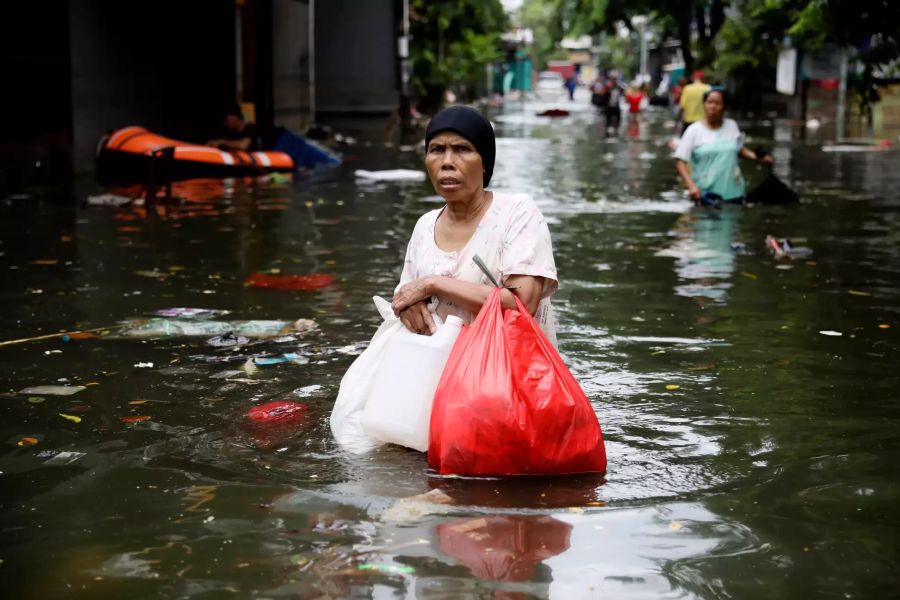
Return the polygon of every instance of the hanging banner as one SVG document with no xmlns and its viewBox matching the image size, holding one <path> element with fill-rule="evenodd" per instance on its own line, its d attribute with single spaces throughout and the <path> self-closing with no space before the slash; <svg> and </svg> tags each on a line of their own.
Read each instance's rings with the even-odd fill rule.
<svg viewBox="0 0 900 600">
<path fill-rule="evenodd" d="M 793 48 L 780 50 L 777 61 L 776 80 L 776 89 L 779 93 L 789 95 L 794 95 L 796 90 L 797 56 L 797 51 Z"/>
</svg>

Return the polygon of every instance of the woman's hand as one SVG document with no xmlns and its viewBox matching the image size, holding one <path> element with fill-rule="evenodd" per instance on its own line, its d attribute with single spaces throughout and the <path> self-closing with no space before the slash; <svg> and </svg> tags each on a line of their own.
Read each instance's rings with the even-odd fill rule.
<svg viewBox="0 0 900 600">
<path fill-rule="evenodd" d="M 699 203 L 701 199 L 701 190 L 697 185 L 692 183 L 688 188 L 689 195 L 695 203 Z"/>
<path fill-rule="evenodd" d="M 766 154 L 761 157 L 758 160 L 759 163 L 767 165 L 770 165 L 774 163 L 774 159 L 772 155 L 770 154 Z"/>
<path fill-rule="evenodd" d="M 424 335 L 432 335 L 436 330 L 436 326 L 425 301 L 420 301 L 400 311 L 398 316 L 405 327 L 411 332 Z"/>
<path fill-rule="evenodd" d="M 700 204 L 701 191 L 692 178 L 691 174 L 686 162 L 680 159 L 676 159 L 675 162 L 676 171 L 681 178 L 695 204 Z"/>
<path fill-rule="evenodd" d="M 433 290 L 432 279 L 428 277 L 424 277 L 409 282 L 405 284 L 395 293 L 392 301 L 392 305 L 395 315 L 400 316 L 401 312 L 411 306 L 422 301 L 427 301 L 434 294 Z"/>
</svg>

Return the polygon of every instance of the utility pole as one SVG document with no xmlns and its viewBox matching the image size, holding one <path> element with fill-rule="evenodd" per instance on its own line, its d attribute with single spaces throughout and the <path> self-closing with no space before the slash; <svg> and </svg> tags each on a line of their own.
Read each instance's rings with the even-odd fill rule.
<svg viewBox="0 0 900 600">
<path fill-rule="evenodd" d="M 309 96 L 309 122 L 308 127 L 312 127 L 316 120 L 316 83 L 315 60 L 315 0 L 309 0 L 308 9 L 308 52 L 309 56 L 308 63 L 308 72 L 309 76 L 308 80 Z"/>
<path fill-rule="evenodd" d="M 840 53 L 840 73 L 836 122 L 836 141 L 840 142 L 844 139 L 845 135 L 846 107 L 846 97 L 848 62 L 847 48 L 841 48 Z"/>
<path fill-rule="evenodd" d="M 402 7 L 402 35 L 398 40 L 398 56 L 400 60 L 400 69 L 401 89 L 399 106 L 401 131 L 401 135 L 409 132 L 411 124 L 410 115 L 411 111 L 410 100 L 410 86 L 411 72 L 409 54 L 409 0 L 403 0 Z"/>
<path fill-rule="evenodd" d="M 631 18 L 632 25 L 638 28 L 640 39 L 640 55 L 639 78 L 642 84 L 647 72 L 647 53 L 646 28 L 649 18 L 645 15 L 637 15 Z"/>
</svg>

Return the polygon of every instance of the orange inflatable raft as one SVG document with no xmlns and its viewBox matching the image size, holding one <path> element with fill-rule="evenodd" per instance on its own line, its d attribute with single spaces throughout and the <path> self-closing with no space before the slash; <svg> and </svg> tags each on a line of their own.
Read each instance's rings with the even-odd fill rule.
<svg viewBox="0 0 900 600">
<path fill-rule="evenodd" d="M 261 174 L 277 171 L 290 172 L 294 167 L 294 160 L 287 153 L 274 151 L 224 151 L 214 147 L 183 142 L 159 135 L 139 126 L 130 126 L 116 130 L 101 140 L 98 150 L 98 161 L 101 172 L 109 179 L 133 178 L 147 173 L 151 163 L 156 159 L 161 161 L 159 168 L 164 170 L 171 178 L 206 177 L 226 177 Z"/>
</svg>

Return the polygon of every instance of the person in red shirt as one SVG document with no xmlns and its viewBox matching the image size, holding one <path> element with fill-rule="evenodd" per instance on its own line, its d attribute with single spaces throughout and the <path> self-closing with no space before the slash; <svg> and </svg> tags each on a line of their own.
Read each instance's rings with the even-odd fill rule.
<svg viewBox="0 0 900 600">
<path fill-rule="evenodd" d="M 626 102 L 628 103 L 629 109 L 629 118 L 636 119 L 640 112 L 641 108 L 641 103 L 644 97 L 644 93 L 639 89 L 633 86 L 628 88 L 625 95 Z"/>
</svg>

